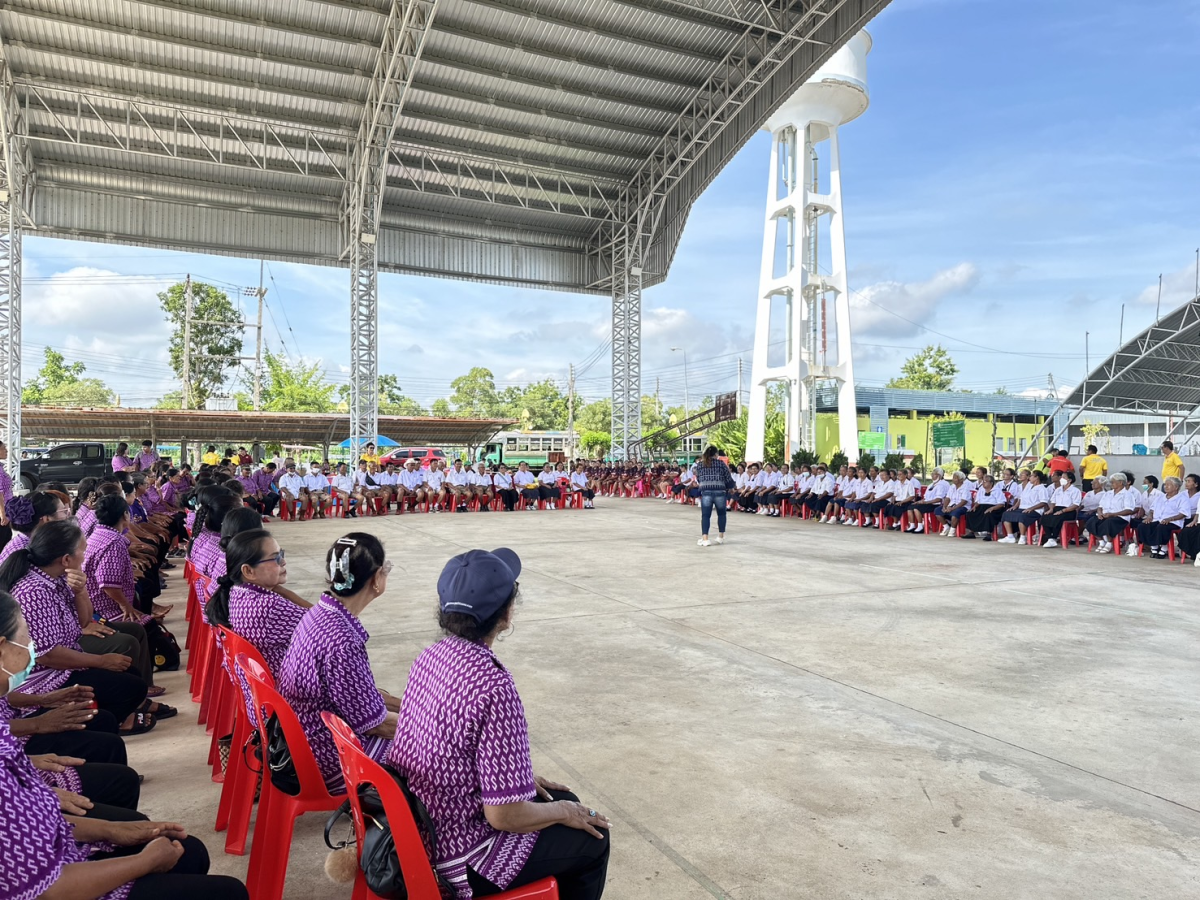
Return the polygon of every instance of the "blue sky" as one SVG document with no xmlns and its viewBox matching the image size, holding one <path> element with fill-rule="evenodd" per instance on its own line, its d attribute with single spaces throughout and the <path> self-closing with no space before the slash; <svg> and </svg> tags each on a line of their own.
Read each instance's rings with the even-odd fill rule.
<svg viewBox="0 0 1200 900">
<path fill-rule="evenodd" d="M 1092 365 L 1116 348 L 1122 303 L 1127 339 L 1154 318 L 1159 272 L 1164 274 L 1163 310 L 1192 297 L 1200 232 L 1200 96 L 1195 89 L 1200 52 L 1200 6 L 1190 0 L 1009 0 L 895 0 L 869 27 L 875 42 L 869 61 L 871 109 L 842 130 L 842 169 L 858 380 L 876 385 L 891 377 L 914 348 L 941 341 L 961 366 L 960 386 L 982 391 L 1003 385 L 1014 392 L 1075 384 L 1084 374 L 1084 332 L 1089 331 Z M 258 284 L 257 261 L 26 238 L 25 372 L 34 374 L 46 344 L 64 350 L 114 387 L 127 405 L 147 405 L 175 386 L 166 359 L 166 334 L 154 294 L 182 272 L 229 287 Z M 567 366 L 593 359 L 607 336 L 609 303 L 606 299 L 387 274 L 381 278 L 381 371 L 397 373 L 405 392 L 424 403 L 449 394 L 449 381 L 475 364 L 490 367 L 501 385 L 549 376 L 565 383 Z M 733 388 L 739 352 L 749 372 L 761 247 L 769 138 L 760 133 L 744 148 L 695 206 L 668 281 L 645 293 L 643 389 L 679 403 L 684 391 L 682 347 L 688 349 L 691 398 Z M 349 340 L 347 272 L 272 262 L 269 266 L 267 342 L 274 349 L 322 361 L 333 381 L 345 382 Z M 581 373 L 578 390 L 592 400 L 609 392 L 607 355 Z"/>
</svg>

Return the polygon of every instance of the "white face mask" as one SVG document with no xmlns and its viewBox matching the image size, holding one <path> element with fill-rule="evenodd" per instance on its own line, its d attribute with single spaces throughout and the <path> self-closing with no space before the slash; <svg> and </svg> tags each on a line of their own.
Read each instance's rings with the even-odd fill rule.
<svg viewBox="0 0 1200 900">
<path fill-rule="evenodd" d="M 1060 485 L 1064 488 L 1068 487 L 1070 482 L 1068 478 L 1061 478 L 1060 481 Z"/>
</svg>

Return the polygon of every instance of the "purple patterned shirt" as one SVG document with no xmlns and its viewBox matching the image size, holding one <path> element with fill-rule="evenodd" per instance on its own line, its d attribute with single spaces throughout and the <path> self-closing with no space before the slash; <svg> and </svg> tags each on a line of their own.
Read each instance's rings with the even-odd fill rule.
<svg viewBox="0 0 1200 900">
<path fill-rule="evenodd" d="M 253 477 L 257 484 L 257 491 L 264 494 L 277 490 L 275 486 L 276 478 L 276 474 L 269 473 L 264 469 L 260 469 Z"/>
<path fill-rule="evenodd" d="M 24 752 L 23 745 L 11 736 L 7 723 L 0 723 L 0 804 L 6 812 L 0 818 L 0 896 L 8 900 L 33 900 L 46 892 L 57 881 L 66 865 L 86 861 L 91 854 L 113 850 L 112 845 L 75 843 L 73 826 L 61 814 L 58 797 L 41 778 Z M 132 881 L 102 896 L 101 900 L 126 900 L 132 888 Z"/>
<path fill-rule="evenodd" d="M 163 486 L 161 492 L 161 497 L 162 503 L 169 507 L 169 512 L 175 512 L 178 507 L 178 500 L 179 496 L 182 491 L 182 487 L 177 485 L 172 481 L 168 480 Z"/>
<path fill-rule="evenodd" d="M 344 792 L 344 782 L 333 737 L 320 719 L 321 712 L 328 711 L 339 716 L 357 733 L 367 754 L 377 761 L 384 760 L 389 743 L 385 738 L 364 734 L 385 721 L 387 709 L 374 681 L 366 649 L 369 636 L 362 624 L 336 598 L 324 593 L 318 603 L 304 615 L 296 629 L 279 671 L 278 689 L 296 711 L 330 792 Z"/>
<path fill-rule="evenodd" d="M 306 610 L 273 591 L 255 585 L 243 583 L 233 586 L 230 591 L 229 604 L 230 629 L 254 646 L 263 657 L 268 669 L 277 680 L 289 644 Z M 251 721 L 256 722 L 248 685 L 243 678 L 242 687 Z"/>
<path fill-rule="evenodd" d="M 13 484 L 10 476 L 4 468 L 0 465 L 0 495 L 2 495 L 6 504 L 14 498 L 13 488 Z"/>
<path fill-rule="evenodd" d="M 0 566 L 13 553 L 18 550 L 27 548 L 30 543 L 30 535 L 25 534 L 14 530 L 11 540 L 4 547 L 0 552 Z"/>
<path fill-rule="evenodd" d="M 140 451 L 135 458 L 135 463 L 140 470 L 148 470 L 152 468 L 154 464 L 158 461 L 159 457 L 155 451 Z"/>
<path fill-rule="evenodd" d="M 411 788 L 429 809 L 438 837 L 436 867 L 456 889 L 460 900 L 468 900 L 472 895 L 467 879 L 468 866 L 501 888 L 507 887 L 527 862 L 539 833 L 517 834 L 495 830 L 485 818 L 483 807 L 532 800 L 537 797 L 524 712 L 513 678 L 486 645 L 448 636 L 423 651 L 412 665 L 388 762 L 408 777 Z"/>
<path fill-rule="evenodd" d="M 132 606 L 136 592 L 136 583 L 129 551 L 129 541 L 125 536 L 108 526 L 97 524 L 88 540 L 84 564 L 88 593 L 95 613 L 103 618 L 118 621 L 123 618 L 124 612 L 117 603 L 105 592 L 105 588 L 118 588 Z M 150 621 L 150 616 L 143 615 L 137 620 L 143 625 Z"/>
<path fill-rule="evenodd" d="M 79 638 L 82 631 L 73 593 L 64 578 L 52 578 L 36 567 L 31 567 L 27 575 L 13 586 L 11 594 L 19 603 L 24 613 L 31 636 L 40 656 L 60 646 L 80 652 Z M 46 693 L 62 687 L 71 675 L 73 670 L 49 670 L 43 666 L 36 666 L 34 672 L 53 671 L 53 675 L 45 675 L 45 681 L 39 682 L 39 692 Z"/>
<path fill-rule="evenodd" d="M 93 510 L 82 503 L 76 512 L 75 517 L 85 537 L 89 537 L 97 522 L 95 514 Z"/>
<path fill-rule="evenodd" d="M 111 461 L 111 465 L 114 472 L 120 472 L 126 470 L 132 470 L 136 467 L 134 461 L 127 457 L 118 455 L 113 457 Z"/>
<path fill-rule="evenodd" d="M 224 575 L 226 570 L 225 554 L 220 547 L 220 534 L 205 528 L 196 536 L 191 548 L 189 558 L 195 570 L 215 581 Z"/>
<path fill-rule="evenodd" d="M 144 493 L 140 496 L 139 500 L 148 515 L 153 515 L 162 512 L 170 512 L 171 510 L 165 505 L 157 487 L 150 485 Z"/>
</svg>

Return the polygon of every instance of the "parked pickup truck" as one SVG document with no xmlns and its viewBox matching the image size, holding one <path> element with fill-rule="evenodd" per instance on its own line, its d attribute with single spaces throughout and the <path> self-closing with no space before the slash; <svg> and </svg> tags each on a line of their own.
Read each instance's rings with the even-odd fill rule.
<svg viewBox="0 0 1200 900">
<path fill-rule="evenodd" d="M 105 444 L 98 442 L 64 443 L 50 448 L 42 454 L 20 461 L 20 481 L 25 490 L 33 490 L 47 482 L 61 482 L 69 486 L 75 486 L 86 477 L 99 477 L 111 472 L 111 455 Z"/>
</svg>

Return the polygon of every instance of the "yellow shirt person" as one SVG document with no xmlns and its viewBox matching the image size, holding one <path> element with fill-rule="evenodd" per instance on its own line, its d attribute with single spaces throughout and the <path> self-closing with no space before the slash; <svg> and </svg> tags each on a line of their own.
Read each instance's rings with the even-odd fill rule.
<svg viewBox="0 0 1200 900">
<path fill-rule="evenodd" d="M 1164 441 L 1161 447 L 1163 457 L 1162 474 L 1161 476 L 1164 480 L 1169 477 L 1173 477 L 1181 479 L 1184 477 L 1184 466 L 1180 457 L 1175 451 L 1172 442 L 1168 441 Z"/>
<path fill-rule="evenodd" d="M 215 447 L 210 446 L 207 451 L 202 457 L 202 462 L 207 465 L 212 466 L 217 466 L 221 463 L 221 458 L 215 450 Z"/>
<path fill-rule="evenodd" d="M 1080 460 L 1080 468 L 1081 478 L 1089 482 L 1099 477 L 1106 475 L 1108 471 L 1107 461 L 1099 455 L 1096 446 L 1088 446 L 1086 455 Z"/>
</svg>

